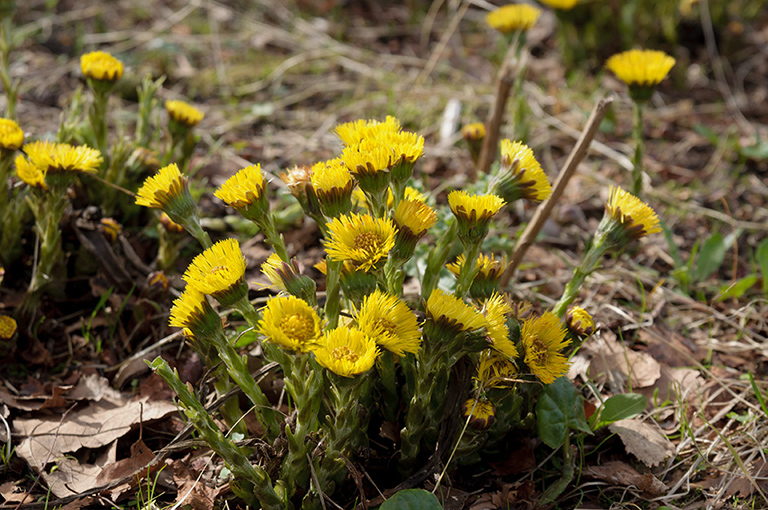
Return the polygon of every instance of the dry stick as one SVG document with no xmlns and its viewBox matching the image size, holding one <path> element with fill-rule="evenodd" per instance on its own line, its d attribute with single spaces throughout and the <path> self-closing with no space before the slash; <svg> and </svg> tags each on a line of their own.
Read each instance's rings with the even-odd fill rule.
<svg viewBox="0 0 768 510">
<path fill-rule="evenodd" d="M 516 244 L 512 254 L 510 263 L 500 278 L 500 288 L 505 288 L 527 250 L 533 242 L 558 201 L 578 165 L 583 159 L 596 132 L 609 107 L 614 100 L 613 94 L 609 93 L 601 98 L 595 106 L 576 144 L 572 150 L 563 168 L 557 177 L 551 197 L 537 208 L 536 212 Z"/>
<path fill-rule="evenodd" d="M 477 165 L 479 172 L 487 174 L 495 157 L 497 147 L 505 111 L 509 96 L 515 80 L 515 69 L 522 69 L 522 65 L 515 65 L 518 61 L 508 55 L 504 60 L 498 74 L 494 106 L 487 124 L 487 133 L 483 140 L 483 143 Z"/>
</svg>

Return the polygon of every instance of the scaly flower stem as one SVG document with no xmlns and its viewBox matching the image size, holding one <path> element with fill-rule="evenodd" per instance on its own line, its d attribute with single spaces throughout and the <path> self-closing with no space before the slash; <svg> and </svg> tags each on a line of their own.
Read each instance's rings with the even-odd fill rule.
<svg viewBox="0 0 768 510">
<path fill-rule="evenodd" d="M 455 295 L 459 298 L 463 298 L 469 290 L 476 275 L 479 268 L 477 264 L 477 259 L 481 246 L 481 242 L 479 243 L 473 243 L 469 246 L 465 246 L 465 261 L 461 268 L 456 287 Z"/>
<path fill-rule="evenodd" d="M 456 238 L 457 232 L 457 221 L 452 217 L 448 222 L 447 227 L 440 239 L 430 252 L 427 261 L 427 266 L 422 281 L 422 287 L 421 296 L 425 301 L 436 287 L 439 280 L 441 270 L 445 264 L 452 245 Z"/>
<path fill-rule="evenodd" d="M 231 428 L 231 432 L 247 437 L 248 432 L 237 397 L 231 397 L 223 403 L 220 409 L 221 414 L 227 426 Z M 226 366 L 222 364 L 218 364 L 213 371 L 213 376 L 215 380 L 213 385 L 218 397 L 226 394 L 235 387 L 235 383 L 230 379 Z"/>
<path fill-rule="evenodd" d="M 257 222 L 258 226 L 264 234 L 267 241 L 272 247 L 283 262 L 289 263 L 290 261 L 283 238 L 277 231 L 273 216 L 270 212 L 262 221 Z"/>
<path fill-rule="evenodd" d="M 243 316 L 249 326 L 256 328 L 261 318 L 259 314 L 254 307 L 246 295 L 238 301 L 233 304 L 234 309 Z"/>
<path fill-rule="evenodd" d="M 251 507 L 256 508 L 260 507 L 266 510 L 284 510 L 290 507 L 290 503 L 282 500 L 277 494 L 266 471 L 261 468 L 250 463 L 244 451 L 221 433 L 212 418 L 207 412 L 202 404 L 179 378 L 177 372 L 171 370 L 166 361 L 158 357 L 149 365 L 176 393 L 187 416 L 195 428 L 211 449 L 223 459 L 238 483 L 232 485 L 233 491 Z"/>
<path fill-rule="evenodd" d="M 187 232 L 195 238 L 202 246 L 204 250 L 208 249 L 212 246 L 212 242 L 208 234 L 202 229 L 199 218 L 196 213 L 182 220 L 181 224 Z"/>
<path fill-rule="evenodd" d="M 66 193 L 61 193 L 51 190 L 42 198 L 31 195 L 27 197 L 28 203 L 36 219 L 36 228 L 40 241 L 38 262 L 33 274 L 28 290 L 28 294 L 35 294 L 47 283 L 52 280 L 52 271 L 56 263 L 61 258 L 61 231 L 59 227 L 65 209 L 68 203 Z"/>
<path fill-rule="evenodd" d="M 325 315 L 328 322 L 328 330 L 335 329 L 338 325 L 338 320 L 341 306 L 340 301 L 340 279 L 343 262 L 334 260 L 328 257 L 327 262 Z"/>
<path fill-rule="evenodd" d="M 11 15 L 6 15 L 0 22 L 0 81 L 6 94 L 7 106 L 6 118 L 16 120 L 16 111 L 17 95 L 19 80 L 14 84 L 10 76 L 10 54 L 13 47 L 12 37 L 13 23 Z"/>
<path fill-rule="evenodd" d="M 553 308 L 553 313 L 560 318 L 564 317 L 567 309 L 578 295 L 585 280 L 596 268 L 605 253 L 609 247 L 608 234 L 599 226 L 595 236 L 592 247 L 585 253 L 581 262 L 574 270 L 573 276 L 566 286 L 562 295 Z"/>
<path fill-rule="evenodd" d="M 103 159 L 103 168 L 109 168 L 108 155 L 108 132 L 106 116 L 109 96 L 109 92 L 100 89 L 100 87 L 93 87 L 94 96 L 93 101 L 89 110 L 89 118 L 94 135 L 94 139 L 96 147 L 101 152 Z"/>
<path fill-rule="evenodd" d="M 644 101 L 634 101 L 633 116 L 633 137 L 635 144 L 635 150 L 633 159 L 632 180 L 632 194 L 641 199 L 641 195 L 643 186 L 643 175 L 644 167 L 643 163 L 644 155 L 644 151 L 643 120 L 645 105 Z"/>
</svg>

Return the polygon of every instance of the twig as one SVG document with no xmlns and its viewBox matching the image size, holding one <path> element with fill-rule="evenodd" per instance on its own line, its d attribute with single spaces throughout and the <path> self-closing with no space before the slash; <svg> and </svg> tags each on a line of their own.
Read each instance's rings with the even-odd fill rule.
<svg viewBox="0 0 768 510">
<path fill-rule="evenodd" d="M 494 106 L 487 124 L 487 133 L 483 140 L 483 143 L 477 165 L 479 172 L 487 174 L 494 159 L 507 102 L 515 79 L 515 73 L 517 66 L 513 65 L 513 58 L 505 58 L 498 74 Z"/>
<path fill-rule="evenodd" d="M 417 88 L 423 86 L 427 78 L 433 70 L 458 26 L 468 10 L 471 2 L 465 0 L 450 22 L 446 30 L 443 34 L 440 41 L 430 57 L 423 70 L 417 78 L 415 83 Z"/>
<path fill-rule="evenodd" d="M 551 197 L 540 205 L 517 243 L 511 257 L 510 263 L 500 278 L 500 287 L 504 288 L 508 283 L 511 277 L 527 250 L 533 242 L 551 213 L 555 205 L 563 193 L 567 184 L 574 173 L 578 165 L 583 159 L 596 132 L 609 107 L 615 99 L 611 93 L 601 98 L 595 106 L 580 137 L 571 152 L 563 168 L 557 177 Z"/>
</svg>

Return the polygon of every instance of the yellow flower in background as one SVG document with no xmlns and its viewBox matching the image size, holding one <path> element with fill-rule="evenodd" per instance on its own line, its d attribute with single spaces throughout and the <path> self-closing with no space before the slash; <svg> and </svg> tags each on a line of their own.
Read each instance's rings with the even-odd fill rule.
<svg viewBox="0 0 768 510">
<path fill-rule="evenodd" d="M 566 330 L 558 317 L 550 312 L 546 312 L 542 315 L 525 321 L 521 329 L 521 339 L 525 355 L 524 359 L 525 363 L 534 375 L 545 384 L 549 384 L 568 371 L 569 362 L 560 351 L 570 344 L 570 340 L 566 339 Z"/>
<path fill-rule="evenodd" d="M 474 122 L 466 125 L 462 127 L 462 136 L 465 140 L 470 141 L 475 141 L 482 140 L 486 135 L 486 129 L 484 123 L 480 122 Z"/>
<path fill-rule="evenodd" d="M 23 145 L 24 135 L 23 131 L 14 120 L 4 118 L 0 118 L 0 149 L 11 151 L 19 149 Z"/>
<path fill-rule="evenodd" d="M 541 14 L 541 10 L 529 4 L 509 4 L 501 7 L 489 13 L 486 17 L 487 22 L 491 27 L 500 32 L 506 34 L 517 31 L 526 31 L 533 27 Z"/>
<path fill-rule="evenodd" d="M 374 340 L 368 335 L 357 329 L 340 327 L 325 333 L 318 346 L 313 350 L 316 360 L 320 365 L 342 377 L 353 377 L 364 373 L 372 368 L 380 352 Z"/>
<path fill-rule="evenodd" d="M 532 150 L 524 144 L 518 141 L 514 142 L 507 139 L 501 141 L 501 166 L 491 185 L 491 190 L 499 195 L 508 203 L 523 198 L 536 202 L 541 202 L 551 196 L 552 189 L 547 177 L 539 163 L 535 158 Z"/>
<path fill-rule="evenodd" d="M 518 375 L 517 367 L 510 358 L 494 350 L 489 349 L 481 352 L 477 367 L 477 374 L 475 378 L 483 389 L 498 388 L 509 387 L 513 385 Z"/>
<path fill-rule="evenodd" d="M 15 159 L 16 173 L 19 179 L 30 186 L 39 188 L 46 191 L 48 188 L 45 178 L 45 173 L 38 167 L 28 160 L 22 155 L 18 155 Z"/>
<path fill-rule="evenodd" d="M 137 193 L 136 204 L 142 206 L 153 208 L 164 209 L 173 201 L 189 193 L 187 187 L 187 177 L 181 173 L 176 164 L 170 164 L 160 169 L 156 175 L 147 178 Z M 167 209 L 167 213 L 176 221 Z"/>
<path fill-rule="evenodd" d="M 228 292 L 235 287 L 244 283 L 244 275 L 246 267 L 246 261 L 240 248 L 239 242 L 235 239 L 226 239 L 216 243 L 195 257 L 188 267 L 182 278 L 186 281 L 188 286 L 204 294 L 212 295 L 218 299 L 219 294 Z"/>
<path fill-rule="evenodd" d="M 384 132 L 396 132 L 400 130 L 400 124 L 398 120 L 391 116 L 387 116 L 384 122 L 373 120 L 366 120 L 362 119 L 341 124 L 336 127 L 335 132 L 345 146 L 353 146 L 368 138 L 375 137 Z"/>
<path fill-rule="evenodd" d="M 80 63 L 82 72 L 85 77 L 101 81 L 115 82 L 122 77 L 124 70 L 122 62 L 108 53 L 101 51 L 94 51 L 81 56 Z"/>
<path fill-rule="evenodd" d="M 280 345 L 283 349 L 304 353 L 314 348 L 322 334 L 322 322 L 316 312 L 305 300 L 292 296 L 278 296 L 270 299 L 263 310 L 263 314 L 257 330 L 271 342 Z"/>
<path fill-rule="evenodd" d="M 617 77 L 629 86 L 654 87 L 664 79 L 676 62 L 674 58 L 661 51 L 634 49 L 614 55 L 607 60 L 606 65 Z"/>
<path fill-rule="evenodd" d="M 570 10 L 577 4 L 579 0 L 539 0 L 550 7 L 555 9 L 566 10 Z"/>
<path fill-rule="evenodd" d="M 595 324 L 593 318 L 585 309 L 578 306 L 574 306 L 569 308 L 566 314 L 566 325 L 569 331 L 574 335 L 580 337 L 590 336 L 594 331 Z"/>
<path fill-rule="evenodd" d="M 169 100 L 165 102 L 165 108 L 172 120 L 177 122 L 190 128 L 195 126 L 201 122 L 204 117 L 204 113 L 195 107 L 183 101 L 177 100 Z"/>
<path fill-rule="evenodd" d="M 0 340 L 8 340 L 12 338 L 15 333 L 17 329 L 17 325 L 16 321 L 12 317 L 5 315 L 0 315 Z"/>
<path fill-rule="evenodd" d="M 243 168 L 226 180 L 214 194 L 218 198 L 236 210 L 247 219 L 260 218 L 268 212 L 269 205 L 265 195 L 266 182 L 259 163 Z"/>
<path fill-rule="evenodd" d="M 473 223 L 478 222 L 488 222 L 494 217 L 505 203 L 503 199 L 493 194 L 483 195 L 471 195 L 467 192 L 462 190 L 456 190 L 449 193 L 448 200 L 451 210 L 457 218 L 466 220 Z"/>
<path fill-rule="evenodd" d="M 43 173 L 66 172 L 71 172 L 96 173 L 103 161 L 100 151 L 86 146 L 75 146 L 47 141 L 35 141 L 24 145 L 22 149 L 32 163 L 38 167 Z"/>
<path fill-rule="evenodd" d="M 418 353 L 421 343 L 421 335 L 416 317 L 407 305 L 397 297 L 378 290 L 365 297 L 356 317 L 358 328 L 364 333 L 373 338 L 378 345 L 399 356 L 403 356 L 407 353 Z"/>
<path fill-rule="evenodd" d="M 459 333 L 478 330 L 486 326 L 486 318 L 474 308 L 452 294 L 448 294 L 439 289 L 434 289 L 427 301 L 426 310 L 427 322 L 424 330 L 432 335 L 435 339 L 448 338 Z"/>
<path fill-rule="evenodd" d="M 221 319 L 212 307 L 208 302 L 204 294 L 193 288 L 187 286 L 181 296 L 174 301 L 170 311 L 169 325 L 173 327 L 185 328 L 190 330 L 195 338 L 204 338 L 222 329 Z"/>
<path fill-rule="evenodd" d="M 512 308 L 501 294 L 496 293 L 484 303 L 483 312 L 486 319 L 486 327 L 490 341 L 491 347 L 509 359 L 514 359 L 518 357 L 518 353 L 514 344 L 509 338 L 509 329 L 506 323 L 507 315 L 512 312 Z"/>
<path fill-rule="evenodd" d="M 471 398 L 464 402 L 461 409 L 463 417 L 469 420 L 469 424 L 473 429 L 480 430 L 486 430 L 492 426 L 495 421 L 495 408 L 489 400 L 485 399 L 479 399 Z"/>
<path fill-rule="evenodd" d="M 332 259 L 342 261 L 353 261 L 361 269 L 366 271 L 374 267 L 381 259 L 386 258 L 393 246 L 396 230 L 391 220 L 386 218 L 379 219 L 369 215 L 351 214 L 335 218 L 327 224 L 329 238 L 325 243 L 326 251 Z"/>
<path fill-rule="evenodd" d="M 624 235 L 630 240 L 635 240 L 650 234 L 660 232 L 659 220 L 652 208 L 633 195 L 616 186 L 611 186 L 610 191 L 610 198 L 606 205 L 606 212 L 609 217 L 620 224 Z"/>
</svg>

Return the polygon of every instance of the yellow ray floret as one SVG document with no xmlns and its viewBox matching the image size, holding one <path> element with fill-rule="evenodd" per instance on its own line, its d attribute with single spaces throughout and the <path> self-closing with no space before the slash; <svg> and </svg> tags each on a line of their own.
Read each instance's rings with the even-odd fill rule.
<svg viewBox="0 0 768 510">
<path fill-rule="evenodd" d="M 611 217 L 616 221 L 622 224 L 624 230 L 631 238 L 636 239 L 649 234 L 660 232 L 659 220 L 652 208 L 633 195 L 616 186 L 610 187 L 610 197 L 605 209 Z"/>
<path fill-rule="evenodd" d="M 322 333 L 322 322 L 315 311 L 305 300 L 292 296 L 278 296 L 270 299 L 264 309 L 262 319 L 259 324 L 259 332 L 266 337 L 268 341 L 279 345 L 285 349 L 302 353 L 307 352 L 315 347 Z"/>
<path fill-rule="evenodd" d="M 635 49 L 614 55 L 607 60 L 606 65 L 617 77 L 628 85 L 633 86 L 649 87 L 654 86 L 661 82 L 667 75 L 676 62 L 674 58 L 661 51 Z"/>
<path fill-rule="evenodd" d="M 510 166 L 513 170 L 518 182 L 517 184 L 522 190 L 524 198 L 534 201 L 540 202 L 549 198 L 552 192 L 551 186 L 541 166 L 535 157 L 532 150 L 526 145 L 519 141 L 513 142 L 510 140 L 506 139 L 501 141 L 501 154 L 503 163 Z"/>
<path fill-rule="evenodd" d="M 503 6 L 489 13 L 486 18 L 488 24 L 493 28 L 503 33 L 508 33 L 518 31 L 526 31 L 533 27 L 541 14 L 541 10 L 529 4 L 512 4 Z"/>
<path fill-rule="evenodd" d="M 16 173 L 19 179 L 20 179 L 29 186 L 36 187 L 45 190 L 49 189 L 45 180 L 45 173 L 38 167 L 27 159 L 22 155 L 18 155 L 15 159 Z"/>
<path fill-rule="evenodd" d="M 476 430 L 487 430 L 495 421 L 495 409 L 492 403 L 486 399 L 479 399 L 471 398 L 464 402 L 461 409 L 462 414 L 464 418 L 469 420 L 469 425 Z"/>
<path fill-rule="evenodd" d="M 173 199 L 181 196 L 184 192 L 186 188 L 187 182 L 186 176 L 183 176 L 176 164 L 171 164 L 160 169 L 156 175 L 147 178 L 137 193 L 136 204 L 143 206 L 155 208 L 162 208 Z"/>
<path fill-rule="evenodd" d="M 260 200 L 264 193 L 266 186 L 266 182 L 259 164 L 243 168 L 224 182 L 214 195 L 235 209 L 240 209 L 248 207 Z"/>
<path fill-rule="evenodd" d="M 524 321 L 521 331 L 521 339 L 525 354 L 524 361 L 534 375 L 545 384 L 549 384 L 567 372 L 570 363 L 560 351 L 571 342 L 565 338 L 566 331 L 564 326 L 558 317 L 550 312 L 545 312 L 542 316 Z"/>
<path fill-rule="evenodd" d="M 374 340 L 368 335 L 357 329 L 344 327 L 339 327 L 325 334 L 317 348 L 313 351 L 317 361 L 320 365 L 342 377 L 351 377 L 365 373 L 372 368 L 380 352 Z"/>
<path fill-rule="evenodd" d="M 573 8 L 577 4 L 579 0 L 539 0 L 550 7 L 556 9 L 565 10 L 569 10 Z"/>
<path fill-rule="evenodd" d="M 494 350 L 489 349 L 481 352 L 477 367 L 477 374 L 475 378 L 483 389 L 494 388 L 508 387 L 515 383 L 513 379 L 517 378 L 518 374 L 516 366 L 512 360 L 506 356 Z"/>
<path fill-rule="evenodd" d="M 356 316 L 358 326 L 360 330 L 374 339 L 377 344 L 399 356 L 403 356 L 407 353 L 418 353 L 421 343 L 421 335 L 416 317 L 407 305 L 398 297 L 376 290 L 365 298 Z"/>
<path fill-rule="evenodd" d="M 102 51 L 96 51 L 82 55 L 80 62 L 83 75 L 96 80 L 113 82 L 119 80 L 122 76 L 124 71 L 122 62 L 114 57 L 110 54 Z"/>
<path fill-rule="evenodd" d="M 22 146 L 24 138 L 24 133 L 17 123 L 12 120 L 4 118 L 0 118 L 0 149 L 7 150 L 17 150 Z"/>
<path fill-rule="evenodd" d="M 450 330 L 455 333 L 478 330 L 482 328 L 486 325 L 486 318 L 474 308 L 455 296 L 444 292 L 439 289 L 435 289 L 428 299 L 426 309 L 427 318 L 431 320 L 440 329 L 444 331 Z"/>
<path fill-rule="evenodd" d="M 5 315 L 0 315 L 0 339 L 7 340 L 11 339 L 15 333 L 17 329 L 17 325 L 16 321 L 12 317 Z"/>
<path fill-rule="evenodd" d="M 504 200 L 497 196 L 492 194 L 482 195 L 471 195 L 465 191 L 461 190 L 457 190 L 449 193 L 448 198 L 449 205 L 453 213 L 458 217 L 472 222 L 476 221 L 483 222 L 489 221 L 501 208 L 505 204 Z"/>
<path fill-rule="evenodd" d="M 369 120 L 362 119 L 342 124 L 336 127 L 335 132 L 337 135 L 346 146 L 351 146 L 359 144 L 362 140 L 373 137 L 385 132 L 396 132 L 400 130 L 400 123 L 395 117 L 387 116 L 385 121 Z"/>
<path fill-rule="evenodd" d="M 32 163 L 39 167 L 44 172 L 71 172 L 96 173 L 103 161 L 100 151 L 86 146 L 76 146 L 46 141 L 35 141 L 24 145 L 22 150 L 26 153 Z"/>
<path fill-rule="evenodd" d="M 313 165 L 312 170 L 311 182 L 316 191 L 322 193 L 330 193 L 334 190 L 345 190 L 353 186 L 353 179 L 349 170 L 339 158 L 330 160 Z"/>
<path fill-rule="evenodd" d="M 394 214 L 394 221 L 400 230 L 407 230 L 417 237 L 421 237 L 430 228 L 437 222 L 437 215 L 435 210 L 427 204 L 420 201 L 407 199 L 400 202 Z"/>
<path fill-rule="evenodd" d="M 392 221 L 386 218 L 377 218 L 364 214 L 350 214 L 336 218 L 327 224 L 329 237 L 326 243 L 326 250 L 331 259 L 343 261 L 349 260 L 355 262 L 359 268 L 366 271 L 372 268 L 381 259 L 386 257 L 394 245 L 394 239 L 396 230 Z"/>
<path fill-rule="evenodd" d="M 211 295 L 228 290 L 234 285 L 240 282 L 244 275 L 246 267 L 246 261 L 241 251 L 238 241 L 234 239 L 225 239 L 214 244 L 193 259 L 183 277 L 189 286 L 205 294 Z"/>
<path fill-rule="evenodd" d="M 178 123 L 183 124 L 189 127 L 194 127 L 202 121 L 204 117 L 204 113 L 195 107 L 183 101 L 177 100 L 168 100 L 165 104 L 165 108 L 171 118 Z"/>
<path fill-rule="evenodd" d="M 169 325 L 173 327 L 188 328 L 196 335 L 201 327 L 206 323 L 206 318 L 211 308 L 207 301 L 204 294 L 188 286 L 181 295 L 174 301 L 170 311 Z"/>
<path fill-rule="evenodd" d="M 486 300 L 483 310 L 486 318 L 486 327 L 491 345 L 494 349 L 505 356 L 509 359 L 514 359 L 519 355 L 513 342 L 509 338 L 509 330 L 506 323 L 507 315 L 513 310 L 501 294 L 496 293 L 490 299 Z"/>
</svg>

